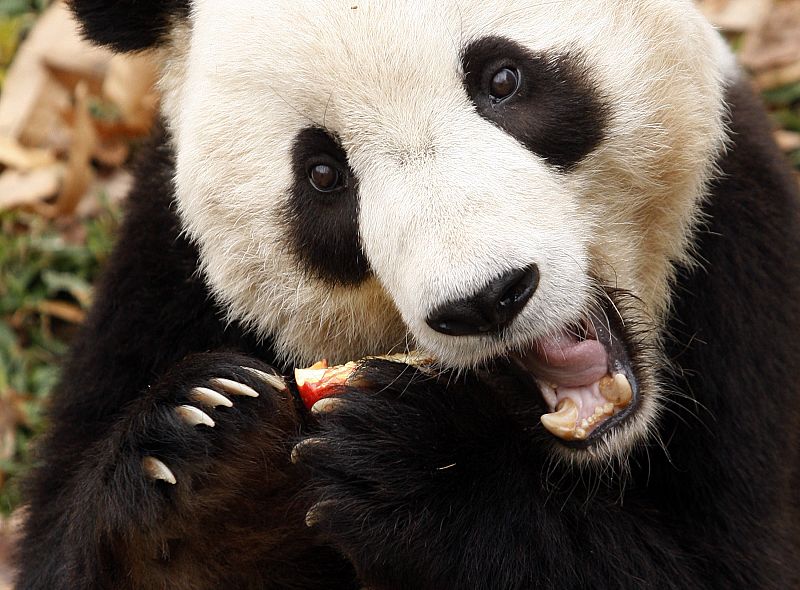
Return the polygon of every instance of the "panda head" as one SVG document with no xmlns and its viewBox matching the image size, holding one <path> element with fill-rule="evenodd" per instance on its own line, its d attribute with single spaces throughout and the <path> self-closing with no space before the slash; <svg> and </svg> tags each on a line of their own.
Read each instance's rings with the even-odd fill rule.
<svg viewBox="0 0 800 590">
<path fill-rule="evenodd" d="M 622 374 L 632 386 L 635 400 L 625 412 L 605 420 L 562 452 L 579 460 L 622 453 L 645 435 L 661 406 L 656 370 L 662 363 L 659 346 L 675 264 L 689 262 L 692 226 L 716 157 L 725 144 L 723 85 L 733 70 L 727 50 L 687 0 L 584 0 L 580 2 L 347 0 L 197 0 L 101 2 L 72 1 L 89 37 L 123 51 L 151 49 L 163 63 L 163 108 L 177 156 L 176 198 L 185 228 L 200 248 L 202 268 L 212 289 L 231 317 L 272 340 L 287 362 L 341 361 L 414 347 L 434 355 L 445 367 L 469 369 L 502 357 L 530 374 L 551 413 L 569 396 L 586 419 L 599 401 L 596 387 L 603 376 Z"/>
</svg>

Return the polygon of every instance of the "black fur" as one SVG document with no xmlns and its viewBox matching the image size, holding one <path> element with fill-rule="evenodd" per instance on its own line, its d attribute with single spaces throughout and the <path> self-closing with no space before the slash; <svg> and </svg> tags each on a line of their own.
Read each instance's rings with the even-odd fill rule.
<svg viewBox="0 0 800 590">
<path fill-rule="evenodd" d="M 464 52 L 462 57 L 466 89 L 481 115 L 494 123 L 532 151 L 554 165 L 566 169 L 573 167 L 598 146 L 604 137 L 607 115 L 607 110 L 577 56 L 534 54 L 511 40 L 495 37 L 487 37 L 473 43 Z M 520 85 L 515 95 L 497 104 L 490 95 L 490 83 L 496 71 L 507 67 L 519 69 L 521 76 Z"/>
<path fill-rule="evenodd" d="M 359 588 L 355 576 L 373 589 L 658 588 L 682 589 L 793 588 L 800 586 L 798 488 L 800 409 L 795 371 L 800 365 L 800 225 L 796 184 L 769 137 L 767 120 L 744 85 L 729 90 L 735 144 L 720 163 L 724 174 L 714 183 L 697 244 L 704 268 L 681 271 L 670 322 L 670 352 L 677 370 L 662 375 L 673 393 L 657 432 L 666 452 L 654 441 L 633 455 L 628 476 L 571 470 L 553 463 L 546 448 L 553 443 L 531 415 L 521 415 L 513 397 L 520 387 L 512 370 L 436 378 L 401 365 L 372 364 L 367 368 L 376 389 L 346 393 L 346 404 L 317 424 L 308 423 L 289 394 L 272 389 L 242 366 L 269 371 L 276 361 L 269 342 L 258 343 L 236 324 L 225 325 L 197 269 L 197 251 L 183 236 L 171 202 L 173 161 L 164 136 L 157 139 L 139 172 L 119 244 L 97 294 L 97 303 L 72 352 L 50 410 L 51 430 L 39 447 L 39 462 L 27 490 L 28 515 L 19 551 L 18 590 L 47 589 Z M 185 426 L 173 412 L 191 390 L 215 377 L 231 377 L 259 390 L 259 398 L 236 398 L 234 408 L 209 410 L 216 428 Z M 177 486 L 147 480 L 140 467 L 145 455 L 159 456 L 175 470 Z M 302 446 L 300 468 L 288 462 L 291 444 L 309 434 L 323 444 Z M 584 148 L 558 151 L 565 166 Z M 311 530 L 302 524 L 306 511 L 316 503 Z M 90 10 L 94 3 L 75 3 L 78 10 Z M 123 7 L 155 8 L 146 2 Z"/>
<path fill-rule="evenodd" d="M 176 22 L 186 18 L 190 9 L 190 0 L 70 0 L 69 4 L 81 23 L 86 37 L 96 43 L 108 46 L 120 52 L 140 51 L 161 44 Z"/>
<path fill-rule="evenodd" d="M 300 132 L 296 138 L 292 154 L 295 180 L 285 217 L 291 229 L 285 233 L 292 238 L 287 250 L 298 254 L 300 267 L 306 268 L 331 284 L 356 285 L 362 282 L 372 273 L 361 246 L 358 220 L 359 208 L 358 185 L 357 178 L 350 169 L 344 151 L 328 133 L 319 128 L 309 128 Z M 308 178 L 309 167 L 322 162 L 339 170 L 344 184 L 344 189 L 331 193 L 322 193 L 314 189 Z"/>
</svg>

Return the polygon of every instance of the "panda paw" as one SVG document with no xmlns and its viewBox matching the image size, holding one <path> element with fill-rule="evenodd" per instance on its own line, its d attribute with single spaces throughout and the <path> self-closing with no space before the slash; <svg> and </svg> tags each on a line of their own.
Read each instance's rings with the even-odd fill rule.
<svg viewBox="0 0 800 590">
<path fill-rule="evenodd" d="M 287 441 L 296 428 L 297 418 L 293 400 L 282 377 L 268 366 L 250 357 L 226 353 L 208 353 L 191 356 L 175 367 L 154 386 L 148 388 L 148 394 L 138 407 L 132 409 L 126 443 L 138 457 L 141 472 L 146 479 L 175 486 L 181 481 L 193 485 L 200 479 L 221 471 L 215 463 L 230 461 L 232 456 L 249 456 L 247 449 L 262 446 L 262 454 L 288 456 Z"/>
<path fill-rule="evenodd" d="M 514 450 L 515 428 L 486 394 L 485 385 L 470 377 L 460 379 L 457 386 L 448 385 L 451 376 L 435 376 L 395 363 L 374 363 L 368 368 L 370 389 L 354 389 L 313 408 L 320 428 L 293 448 L 291 460 L 305 469 L 309 478 L 306 524 L 335 546 L 353 563 L 363 584 L 385 587 L 385 580 L 402 580 L 398 588 L 461 587 L 453 585 L 453 571 L 463 556 L 454 552 L 460 547 L 457 530 L 479 531 L 485 529 L 486 507 L 496 504 L 491 498 L 505 497 L 497 490 L 508 488 L 507 473 L 522 473 L 520 457 Z M 460 568 L 467 572 L 472 566 L 465 562 Z"/>
</svg>

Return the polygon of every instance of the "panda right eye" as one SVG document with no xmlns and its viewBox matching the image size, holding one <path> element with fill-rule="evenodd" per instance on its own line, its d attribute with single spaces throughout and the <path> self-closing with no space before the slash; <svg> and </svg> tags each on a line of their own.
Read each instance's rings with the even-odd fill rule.
<svg viewBox="0 0 800 590">
<path fill-rule="evenodd" d="M 345 188 L 344 178 L 340 171 L 335 167 L 325 163 L 320 162 L 311 165 L 307 172 L 309 181 L 315 190 L 322 193 L 333 193 Z"/>
</svg>

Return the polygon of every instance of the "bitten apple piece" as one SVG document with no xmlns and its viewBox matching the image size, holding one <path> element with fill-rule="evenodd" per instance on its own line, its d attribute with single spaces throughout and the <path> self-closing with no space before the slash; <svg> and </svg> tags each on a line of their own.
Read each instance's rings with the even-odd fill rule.
<svg viewBox="0 0 800 590">
<path fill-rule="evenodd" d="M 294 370 L 295 380 L 299 394 L 305 406 L 309 410 L 320 400 L 334 395 L 337 387 L 345 385 L 357 386 L 363 384 L 353 380 L 353 376 L 362 361 L 351 361 L 345 364 L 330 367 L 325 359 L 307 368 Z M 433 362 L 431 358 L 413 353 L 371 357 L 362 360 L 376 359 L 407 364 L 418 367 Z"/>
<path fill-rule="evenodd" d="M 306 408 L 310 410 L 318 400 L 331 396 L 335 388 L 345 384 L 356 370 L 358 363 L 354 361 L 341 365 L 330 367 L 325 359 L 305 369 L 294 369 L 295 379 L 299 394 Z"/>
</svg>

